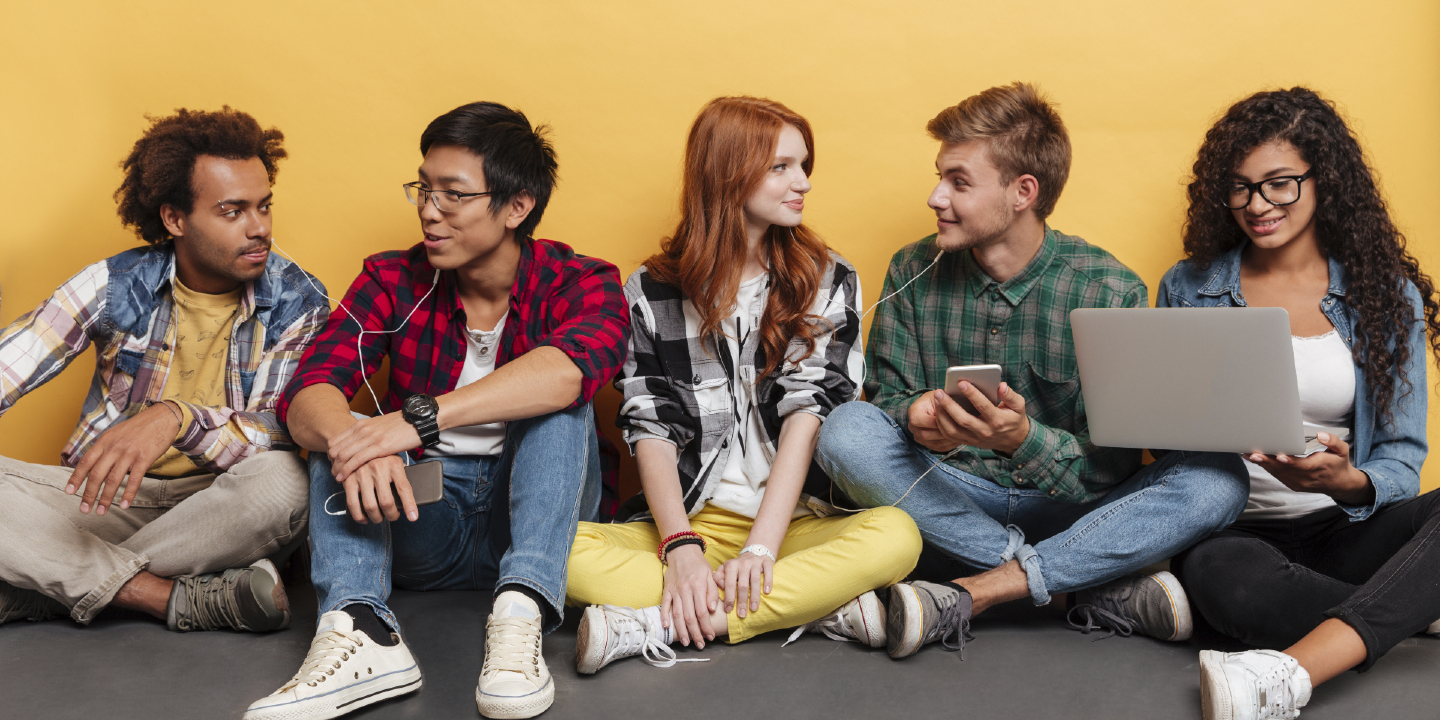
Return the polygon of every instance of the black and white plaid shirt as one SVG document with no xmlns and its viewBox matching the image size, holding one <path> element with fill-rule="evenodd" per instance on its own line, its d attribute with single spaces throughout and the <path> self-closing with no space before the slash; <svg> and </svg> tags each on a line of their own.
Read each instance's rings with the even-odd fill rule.
<svg viewBox="0 0 1440 720">
<path fill-rule="evenodd" d="M 741 348 L 739 366 L 734 368 L 722 334 L 700 337 L 698 312 L 677 287 L 653 280 L 643 265 L 629 277 L 624 289 L 632 320 L 628 357 L 614 384 L 625 396 L 616 421 L 633 453 L 640 439 L 661 439 L 676 445 L 682 495 L 688 514 L 694 516 L 713 494 L 731 452 L 737 382 L 751 382 L 766 364 L 758 333 L 750 333 Z M 755 394 L 766 440 L 763 450 L 768 460 L 773 461 L 783 420 L 794 412 L 807 412 L 824 420 L 835 406 L 859 398 L 863 364 L 858 308 L 861 304 L 859 281 L 853 266 L 833 251 L 812 307 L 810 320 L 829 330 L 815 337 L 815 351 L 804 356 L 804 342 L 794 338 L 780 371 L 760 381 Z M 800 500 L 814 508 L 828 494 L 824 477 L 812 472 Z M 641 495 L 621 509 L 616 521 L 650 515 Z M 763 297 L 768 299 L 769 278 Z"/>
</svg>

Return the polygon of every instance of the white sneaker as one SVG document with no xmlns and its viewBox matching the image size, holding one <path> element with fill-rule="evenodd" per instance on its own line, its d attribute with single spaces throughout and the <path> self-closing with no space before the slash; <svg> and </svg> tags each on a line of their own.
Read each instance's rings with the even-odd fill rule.
<svg viewBox="0 0 1440 720">
<path fill-rule="evenodd" d="M 554 683 L 541 653 L 542 615 L 537 605 L 522 593 L 508 590 L 496 598 L 493 610 L 487 621 L 484 662 L 476 690 L 477 707 L 482 716 L 498 720 L 517 720 L 536 716 L 550 707 L 554 699 Z"/>
<path fill-rule="evenodd" d="M 669 647 L 674 640 L 673 628 L 664 628 L 659 605 L 639 609 L 610 605 L 592 605 L 585 610 L 577 633 L 576 656 L 577 671 L 582 674 L 592 674 L 615 660 L 640 654 L 647 663 L 657 667 L 670 667 L 679 662 L 699 662 L 708 660 L 695 659 L 677 660 L 675 651 Z"/>
<path fill-rule="evenodd" d="M 1437 620 L 1429 625 L 1424 631 L 1425 634 L 1436 636 L 1440 636 L 1440 620 Z"/>
<path fill-rule="evenodd" d="M 1292 720 L 1300 715 L 1299 709 L 1307 704 L 1311 696 L 1311 682 L 1309 674 L 1294 658 L 1279 651 L 1257 650 L 1229 654 L 1209 650 L 1200 652 L 1200 680 L 1203 720 L 1262 720 L 1277 719 Z"/>
<path fill-rule="evenodd" d="M 806 632 L 823 634 L 833 640 L 842 641 L 856 640 L 873 648 L 885 647 L 886 643 L 885 625 L 886 609 L 873 591 L 869 591 L 844 604 L 831 615 L 795 628 L 782 647 L 793 642 Z"/>
<path fill-rule="evenodd" d="M 378 645 L 366 633 L 354 629 L 353 620 L 346 612 L 336 610 L 323 614 L 307 656 L 295 676 L 273 694 L 252 704 L 243 716 L 245 720 L 314 720 L 334 718 L 379 701 L 418 690 L 422 684 L 421 674 L 412 656 L 398 635 L 392 634 L 397 643 L 390 647 Z"/>
</svg>

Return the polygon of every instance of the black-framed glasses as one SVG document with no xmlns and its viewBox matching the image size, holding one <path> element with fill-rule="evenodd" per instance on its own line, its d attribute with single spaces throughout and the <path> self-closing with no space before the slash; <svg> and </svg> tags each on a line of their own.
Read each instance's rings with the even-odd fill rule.
<svg viewBox="0 0 1440 720">
<path fill-rule="evenodd" d="M 1285 206 L 1297 202 L 1301 196 L 1301 185 L 1305 180 L 1312 179 L 1313 169 L 1301 175 L 1295 176 L 1279 176 L 1253 183 L 1233 181 L 1228 185 L 1224 202 L 1225 206 L 1230 209 L 1241 209 L 1247 207 L 1251 202 L 1255 193 L 1259 192 L 1262 198 L 1273 206 Z"/>
<path fill-rule="evenodd" d="M 452 213 L 459 210 L 463 201 L 468 198 L 492 195 L 492 192 L 466 193 L 450 190 L 443 190 L 437 191 L 426 188 L 419 182 L 412 182 L 403 185 L 406 197 L 409 202 L 418 207 L 422 207 L 428 202 L 432 203 L 438 210 L 444 213 Z"/>
</svg>

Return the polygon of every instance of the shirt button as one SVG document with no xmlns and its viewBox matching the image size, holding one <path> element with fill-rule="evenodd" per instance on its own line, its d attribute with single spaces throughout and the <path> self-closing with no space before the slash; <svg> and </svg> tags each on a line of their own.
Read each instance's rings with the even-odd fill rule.
<svg viewBox="0 0 1440 720">
<path fill-rule="evenodd" d="M 1057 489 L 1052 488 L 1048 493 L 1048 495 L 1054 497 L 1057 493 Z"/>
<path fill-rule="evenodd" d="M 724 440 L 726 441 L 722 441 L 722 443 L 721 448 L 724 449 L 728 448 L 728 440 Z"/>
<path fill-rule="evenodd" d="M 990 331 L 992 335 L 997 335 L 999 331 L 998 327 L 992 327 Z"/>
<path fill-rule="evenodd" d="M 489 351 L 489 347 L 483 347 L 480 349 L 480 353 L 483 357 L 483 355 L 488 355 Z"/>
<path fill-rule="evenodd" d="M 1014 480 L 1017 485 L 1024 485 L 1026 481 L 1024 480 L 1026 479 L 1018 477 Z"/>
<path fill-rule="evenodd" d="M 1023 469 L 1025 466 L 1025 464 L 1023 463 L 1018 463 L 1017 466 L 1018 469 Z"/>
<path fill-rule="evenodd" d="M 692 384 L 697 384 L 697 386 L 700 382 L 700 379 L 698 375 L 698 374 L 694 376 L 692 380 Z"/>
</svg>

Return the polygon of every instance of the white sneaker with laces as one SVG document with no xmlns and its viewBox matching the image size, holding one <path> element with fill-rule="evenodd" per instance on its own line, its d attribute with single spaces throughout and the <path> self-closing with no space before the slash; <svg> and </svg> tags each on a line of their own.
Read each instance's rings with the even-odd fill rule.
<svg viewBox="0 0 1440 720">
<path fill-rule="evenodd" d="M 500 720 L 518 720 L 538 715 L 550 707 L 554 699 L 554 683 L 541 653 L 542 617 L 540 609 L 530 598 L 519 592 L 507 591 L 496 598 L 492 612 L 487 621 L 484 662 L 476 690 L 477 709 L 485 717 Z"/>
<path fill-rule="evenodd" d="M 709 661 L 704 659 L 677 660 L 675 651 L 669 647 L 674 640 L 673 628 L 664 628 L 659 606 L 636 608 L 608 605 L 592 605 L 586 609 L 577 632 L 576 659 L 577 671 L 582 674 L 592 674 L 615 660 L 640 654 L 647 663 L 657 667 L 670 667 L 679 662 L 698 662 Z"/>
<path fill-rule="evenodd" d="M 885 625 L 886 619 L 886 609 L 873 591 L 869 591 L 846 603 L 829 616 L 795 628 L 782 647 L 793 642 L 806 632 L 817 633 L 838 641 L 854 640 L 875 648 L 884 647 L 886 643 Z"/>
<path fill-rule="evenodd" d="M 339 610 L 326 613 L 320 618 L 317 631 L 304 662 L 293 678 L 271 695 L 252 704 L 243 716 L 245 720 L 316 720 L 334 718 L 382 700 L 415 691 L 422 686 L 421 672 L 399 635 L 392 635 L 397 644 L 390 647 L 378 645 L 366 633 L 353 629 L 353 618 Z"/>
<path fill-rule="evenodd" d="M 1300 715 L 1299 709 L 1307 704 L 1311 696 L 1311 682 L 1309 674 L 1294 658 L 1279 651 L 1262 650 L 1228 653 L 1207 650 L 1200 653 L 1200 680 L 1203 720 L 1292 720 Z"/>
</svg>

